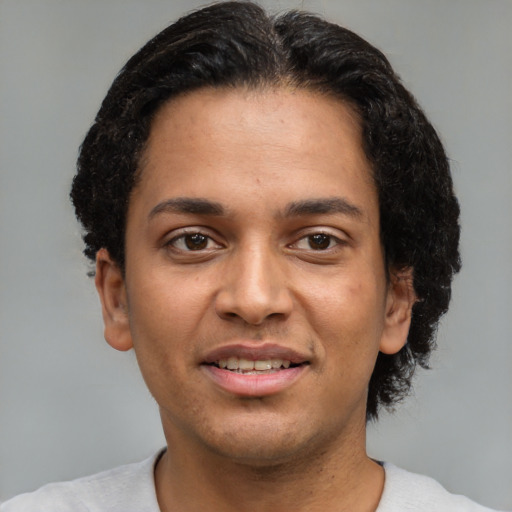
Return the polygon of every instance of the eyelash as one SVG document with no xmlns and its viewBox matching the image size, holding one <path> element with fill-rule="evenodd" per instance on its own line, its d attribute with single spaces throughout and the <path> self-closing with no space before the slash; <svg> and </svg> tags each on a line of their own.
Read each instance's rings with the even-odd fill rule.
<svg viewBox="0 0 512 512">
<path fill-rule="evenodd" d="M 310 246 L 304 250 L 309 250 L 315 252 L 325 252 L 335 250 L 339 246 L 344 245 L 346 242 L 335 236 L 329 233 L 321 231 L 307 234 L 298 239 L 291 247 L 298 247 L 299 243 L 305 241 Z M 316 248 L 316 249 L 312 247 L 312 243 L 315 243 L 319 245 L 323 245 L 327 241 L 328 243 L 326 247 Z M 316 240 L 312 239 L 316 238 Z"/>
<path fill-rule="evenodd" d="M 212 242 L 219 247 L 222 247 L 211 236 L 200 231 L 194 231 L 185 232 L 178 235 L 172 238 L 172 239 L 165 243 L 165 246 L 176 250 L 182 252 L 203 252 L 206 250 L 211 250 L 211 247 L 207 247 Z M 199 247 L 194 249 L 187 245 L 187 247 L 177 247 L 180 242 L 184 245 L 187 244 L 187 239 L 194 244 L 200 245 L 200 242 L 206 242 L 207 246 L 205 247 Z M 196 237 L 195 241 L 192 239 Z"/>
<path fill-rule="evenodd" d="M 210 235 L 198 230 L 194 230 L 181 233 L 164 244 L 164 246 L 172 249 L 177 252 L 186 253 L 192 253 L 196 252 L 200 254 L 216 248 L 222 248 L 223 246 L 217 242 Z M 322 231 L 317 231 L 303 235 L 293 243 L 288 245 L 289 248 L 310 251 L 316 253 L 329 253 L 334 251 L 341 246 L 346 245 L 345 241 L 329 233 Z M 309 247 L 299 247 L 299 243 L 307 243 Z M 313 248 L 311 244 L 316 244 L 324 247 Z M 216 247 L 209 247 L 213 243 Z M 187 244 L 188 240 L 191 244 Z M 327 241 L 327 246 L 324 245 Z"/>
</svg>

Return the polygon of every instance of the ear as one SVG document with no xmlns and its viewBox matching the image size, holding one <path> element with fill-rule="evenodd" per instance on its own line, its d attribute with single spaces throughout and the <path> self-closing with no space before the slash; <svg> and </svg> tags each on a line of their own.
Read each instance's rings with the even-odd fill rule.
<svg viewBox="0 0 512 512">
<path fill-rule="evenodd" d="M 384 329 L 379 348 L 381 352 L 391 355 L 397 353 L 406 344 L 410 326 L 412 313 L 412 307 L 417 300 L 413 284 L 413 268 L 406 268 L 398 271 L 390 271 L 390 279 L 388 285 L 388 291 L 386 303 L 386 313 Z"/>
<path fill-rule="evenodd" d="M 106 249 L 101 249 L 97 252 L 96 259 L 96 264 L 95 285 L 101 301 L 104 326 L 104 336 L 106 341 L 114 348 L 121 351 L 125 351 L 130 350 L 133 346 L 130 330 L 125 282 L 120 268 L 111 258 Z"/>
</svg>

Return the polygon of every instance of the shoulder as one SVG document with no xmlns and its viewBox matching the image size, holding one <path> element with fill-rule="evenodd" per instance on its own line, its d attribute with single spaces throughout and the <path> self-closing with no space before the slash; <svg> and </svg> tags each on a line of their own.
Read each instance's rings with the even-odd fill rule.
<svg viewBox="0 0 512 512">
<path fill-rule="evenodd" d="M 400 511 L 415 512 L 430 512 L 434 510 L 438 512 L 493 512 L 492 510 L 477 504 L 463 496 L 451 494 L 435 480 L 426 476 L 408 472 L 389 463 L 385 463 L 385 486 L 377 512 L 396 512 Z"/>
<path fill-rule="evenodd" d="M 140 512 L 158 512 L 158 508 L 154 484 L 153 468 L 159 453 L 141 462 L 122 466 L 90 476 L 67 482 L 54 483 L 46 485 L 34 492 L 19 495 L 0 505 L 0 512 Z"/>
</svg>

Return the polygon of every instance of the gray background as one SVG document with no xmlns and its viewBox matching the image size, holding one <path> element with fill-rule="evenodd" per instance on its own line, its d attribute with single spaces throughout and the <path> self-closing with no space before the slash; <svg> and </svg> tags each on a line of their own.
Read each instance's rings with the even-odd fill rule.
<svg viewBox="0 0 512 512">
<path fill-rule="evenodd" d="M 134 355 L 114 352 L 103 341 L 100 313 L 92 282 L 87 278 L 79 234 L 67 197 L 78 147 L 114 75 L 130 55 L 167 23 L 201 2 L 122 0 L 0 0 L 0 500 L 55 480 L 72 478 L 147 456 L 163 444 L 156 407 L 138 375 Z M 432 371 L 419 374 L 414 394 L 393 417 L 386 415 L 368 434 L 371 455 L 435 477 L 451 490 L 497 508 L 512 508 L 512 334 L 512 132 L 512 2 L 505 0 L 372 0 L 304 1 L 263 2 L 276 8 L 301 7 L 321 13 L 361 34 L 386 52 L 408 86 L 413 90 L 446 143 L 462 208 L 464 268 L 455 285 L 452 310 L 442 323 Z"/>
</svg>

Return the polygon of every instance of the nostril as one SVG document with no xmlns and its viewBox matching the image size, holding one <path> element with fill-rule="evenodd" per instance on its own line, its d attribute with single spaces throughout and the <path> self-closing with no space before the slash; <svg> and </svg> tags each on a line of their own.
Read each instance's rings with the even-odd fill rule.
<svg viewBox="0 0 512 512">
<path fill-rule="evenodd" d="M 287 290 L 277 282 L 274 286 L 256 286 L 254 282 L 256 278 L 251 281 L 234 278 L 224 283 L 215 297 L 215 311 L 220 318 L 230 321 L 242 321 L 249 325 L 257 326 L 270 319 L 275 321 L 282 318 L 286 318 L 292 310 L 293 302 Z"/>
</svg>

